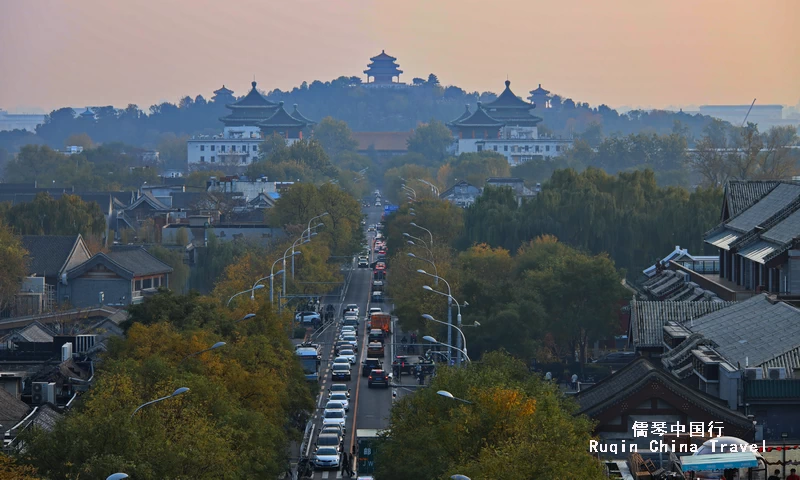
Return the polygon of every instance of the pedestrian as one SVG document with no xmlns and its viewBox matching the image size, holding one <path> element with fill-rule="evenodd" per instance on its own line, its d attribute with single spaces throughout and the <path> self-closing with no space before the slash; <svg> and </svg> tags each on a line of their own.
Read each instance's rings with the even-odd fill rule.
<svg viewBox="0 0 800 480">
<path fill-rule="evenodd" d="M 786 477 L 786 480 L 800 480 L 800 475 L 799 477 L 796 473 L 796 469 L 794 468 L 793 467 L 790 471 L 790 475 Z"/>
<path fill-rule="evenodd" d="M 411 336 L 411 342 L 412 344 L 416 344 L 417 342 L 417 337 L 416 333 L 412 333 Z"/>
<path fill-rule="evenodd" d="M 780 480 L 780 469 L 775 469 L 775 471 L 773 475 L 769 476 L 767 480 Z"/>
<path fill-rule="evenodd" d="M 552 373 L 550 372 L 546 372 L 545 379 L 548 382 L 552 380 Z"/>
<path fill-rule="evenodd" d="M 346 476 L 350 477 L 349 471 L 348 460 L 349 457 L 347 453 L 343 453 L 341 463 L 342 463 L 341 467 L 341 471 L 343 478 L 346 474 Z"/>
<path fill-rule="evenodd" d="M 571 378 L 572 384 L 572 388 L 573 390 L 577 390 L 578 375 L 574 373 Z"/>
</svg>

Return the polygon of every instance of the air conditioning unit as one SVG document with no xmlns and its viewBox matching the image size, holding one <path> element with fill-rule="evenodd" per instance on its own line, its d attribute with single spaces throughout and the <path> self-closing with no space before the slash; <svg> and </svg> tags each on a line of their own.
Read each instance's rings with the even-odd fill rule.
<svg viewBox="0 0 800 480">
<path fill-rule="evenodd" d="M 786 380 L 786 369 L 783 367 L 774 367 L 772 368 L 768 368 L 768 376 L 770 380 Z"/>
<path fill-rule="evenodd" d="M 96 339 L 96 335 L 77 335 L 75 338 L 75 353 L 85 353 L 89 351 L 95 344 Z"/>
<path fill-rule="evenodd" d="M 47 403 L 55 404 L 56 400 L 55 387 L 55 383 L 49 382 L 32 382 L 32 403 L 35 405 L 41 405 Z"/>
<path fill-rule="evenodd" d="M 747 380 L 759 380 L 763 379 L 763 370 L 760 368 L 745 368 L 745 376 Z"/>
<path fill-rule="evenodd" d="M 61 346 L 61 354 L 62 352 L 61 358 L 62 362 L 66 361 L 72 358 L 73 350 L 73 348 L 72 343 L 68 342 Z"/>
</svg>

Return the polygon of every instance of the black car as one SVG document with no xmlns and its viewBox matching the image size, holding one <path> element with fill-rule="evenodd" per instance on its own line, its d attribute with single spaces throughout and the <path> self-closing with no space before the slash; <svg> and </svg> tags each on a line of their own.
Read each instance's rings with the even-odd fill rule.
<svg viewBox="0 0 800 480">
<path fill-rule="evenodd" d="M 385 388 L 389 388 L 389 377 L 388 373 L 382 370 L 378 369 L 373 369 L 368 378 L 368 388 L 372 388 L 374 385 L 378 386 L 382 386 Z"/>
<path fill-rule="evenodd" d="M 380 359 L 372 358 L 367 358 L 362 364 L 362 377 L 368 377 L 373 370 L 377 370 L 382 369 L 383 363 Z"/>
</svg>

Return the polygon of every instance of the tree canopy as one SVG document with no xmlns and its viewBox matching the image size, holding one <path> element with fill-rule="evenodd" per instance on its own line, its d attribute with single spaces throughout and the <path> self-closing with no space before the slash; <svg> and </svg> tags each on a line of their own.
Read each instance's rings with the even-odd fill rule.
<svg viewBox="0 0 800 480">
<path fill-rule="evenodd" d="M 106 230 L 107 224 L 104 216 L 96 202 L 84 202 L 79 196 L 66 194 L 57 199 L 53 199 L 49 194 L 43 192 L 36 195 L 31 202 L 21 203 L 10 207 L 0 208 L 0 216 L 4 222 L 21 235 L 102 235 Z"/>
</svg>

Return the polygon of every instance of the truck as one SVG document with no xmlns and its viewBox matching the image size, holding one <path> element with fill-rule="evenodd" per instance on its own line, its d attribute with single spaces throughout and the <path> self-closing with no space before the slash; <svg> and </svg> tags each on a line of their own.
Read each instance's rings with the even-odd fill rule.
<svg viewBox="0 0 800 480">
<path fill-rule="evenodd" d="M 356 470 L 359 477 L 374 474 L 375 470 L 375 465 L 376 449 L 378 446 L 380 431 L 376 429 L 356 429 L 356 434 L 358 453 L 356 465 Z"/>
<path fill-rule="evenodd" d="M 371 325 L 370 329 L 382 329 L 387 335 L 391 333 L 391 314 L 383 312 L 377 312 L 370 315 Z"/>
</svg>

